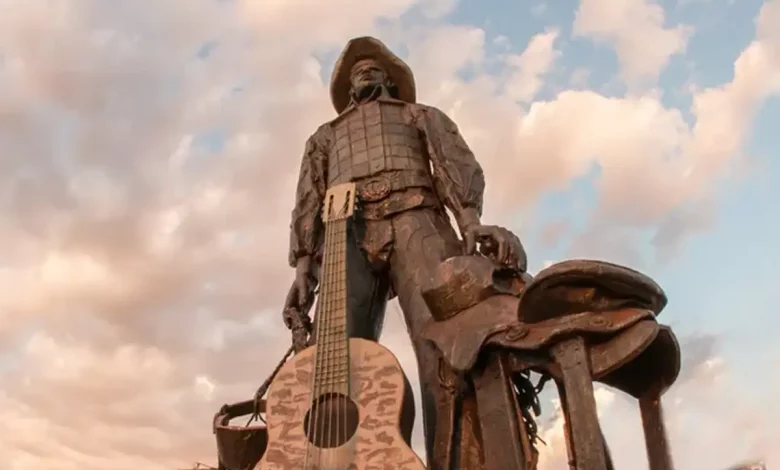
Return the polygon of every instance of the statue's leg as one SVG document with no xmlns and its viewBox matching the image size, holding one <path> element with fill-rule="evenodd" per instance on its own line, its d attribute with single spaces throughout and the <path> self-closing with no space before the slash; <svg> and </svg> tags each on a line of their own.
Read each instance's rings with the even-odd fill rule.
<svg viewBox="0 0 780 470">
<path fill-rule="evenodd" d="M 381 241 L 382 233 L 391 231 L 391 223 L 388 221 L 350 222 L 347 246 L 347 268 L 348 312 L 350 316 L 348 320 L 349 336 L 377 341 L 383 325 L 390 283 L 385 260 L 387 256 L 382 256 L 384 250 L 388 252 L 393 238 L 388 234 L 384 243 L 376 243 L 367 246 L 365 238 L 368 237 L 375 241 Z M 311 344 L 315 342 L 316 332 L 311 337 Z M 316 330 L 316 317 L 313 324 Z"/>
<path fill-rule="evenodd" d="M 375 258 L 376 254 L 368 247 L 371 252 L 363 251 L 366 247 L 364 241 L 368 231 L 368 237 L 375 237 L 374 232 L 380 232 L 391 228 L 389 221 L 370 221 L 368 225 L 363 220 L 351 224 L 350 236 L 347 246 L 347 255 L 348 311 L 351 316 L 348 321 L 350 337 L 357 337 L 377 341 L 383 325 L 389 290 L 389 277 L 382 263 L 370 262 L 368 256 Z"/>
<path fill-rule="evenodd" d="M 443 260 L 462 253 L 462 245 L 444 212 L 428 209 L 418 209 L 404 212 L 393 217 L 394 244 L 390 264 L 390 272 L 393 289 L 397 293 L 418 362 L 424 429 L 428 466 L 429 470 L 449 470 L 453 468 L 479 468 L 479 462 L 460 462 L 460 448 L 454 447 L 455 438 L 459 442 L 463 440 L 459 434 L 468 430 L 459 430 L 455 421 L 457 413 L 453 385 L 447 381 L 448 369 L 441 364 L 439 354 L 431 344 L 420 339 L 420 331 L 431 315 L 421 295 L 421 288 L 428 283 L 434 270 Z"/>
</svg>

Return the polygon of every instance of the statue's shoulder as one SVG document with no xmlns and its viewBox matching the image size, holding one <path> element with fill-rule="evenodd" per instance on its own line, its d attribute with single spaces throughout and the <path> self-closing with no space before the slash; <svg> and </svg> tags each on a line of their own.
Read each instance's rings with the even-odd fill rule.
<svg viewBox="0 0 780 470">
<path fill-rule="evenodd" d="M 320 125 L 310 136 L 308 140 L 315 144 L 319 144 L 326 143 L 329 139 L 332 132 L 332 121 L 328 121 Z"/>
<path fill-rule="evenodd" d="M 451 120 L 448 115 L 436 106 L 419 103 L 412 103 L 408 105 L 411 106 L 412 114 L 419 117 L 425 116 L 429 121 L 445 124 L 449 124 Z"/>
<path fill-rule="evenodd" d="M 332 130 L 335 125 L 353 113 L 354 113 L 357 108 L 354 104 L 349 104 L 344 110 L 332 119 L 327 122 L 321 126 L 326 128 L 325 132 Z"/>
<path fill-rule="evenodd" d="M 437 108 L 426 104 L 420 103 L 414 102 L 416 103 L 403 102 L 404 104 L 411 113 L 416 115 L 420 115 L 439 112 Z"/>
<path fill-rule="evenodd" d="M 434 106 L 422 103 L 414 102 L 416 103 L 407 103 L 408 106 L 412 109 L 414 109 L 427 112 L 433 111 L 435 112 L 439 112 L 438 108 Z"/>
<path fill-rule="evenodd" d="M 324 123 L 317 128 L 306 140 L 305 149 L 306 147 L 305 154 L 311 154 L 317 151 L 326 152 L 332 139 L 331 138 L 332 133 L 330 123 Z"/>
</svg>

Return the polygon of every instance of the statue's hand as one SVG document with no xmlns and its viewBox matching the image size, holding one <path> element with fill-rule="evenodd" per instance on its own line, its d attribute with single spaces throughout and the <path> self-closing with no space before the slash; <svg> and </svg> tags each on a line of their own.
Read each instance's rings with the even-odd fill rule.
<svg viewBox="0 0 780 470">
<path fill-rule="evenodd" d="M 285 310 L 292 309 L 296 310 L 300 312 L 307 313 L 310 306 L 313 300 L 314 292 L 316 285 L 316 281 L 312 273 L 311 264 L 308 259 L 300 259 L 296 268 L 296 275 L 285 301 Z"/>
<path fill-rule="evenodd" d="M 309 276 L 296 276 L 296 277 L 288 293 L 285 303 L 285 309 L 294 309 L 300 311 L 306 311 L 311 302 L 314 292 L 314 282 Z"/>
<path fill-rule="evenodd" d="M 475 253 L 479 242 L 479 251 L 497 263 L 503 266 L 525 272 L 527 268 L 527 259 L 525 250 L 519 238 L 509 230 L 498 226 L 474 224 L 466 228 L 463 233 L 465 244 L 466 254 L 471 255 Z"/>
</svg>

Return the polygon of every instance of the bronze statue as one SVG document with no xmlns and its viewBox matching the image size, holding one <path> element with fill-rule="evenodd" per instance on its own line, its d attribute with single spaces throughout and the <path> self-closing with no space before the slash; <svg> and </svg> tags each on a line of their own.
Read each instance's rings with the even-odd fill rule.
<svg viewBox="0 0 780 470">
<path fill-rule="evenodd" d="M 291 225 L 290 262 L 297 274 L 285 303 L 284 322 L 293 332 L 293 345 L 253 400 L 224 406 L 214 419 L 221 470 L 280 469 L 310 463 L 303 413 L 319 414 L 317 401 L 307 400 L 308 387 L 316 388 L 318 372 L 330 387 L 350 366 L 369 383 L 366 389 L 352 395 L 361 416 L 354 426 L 369 425 L 361 436 L 365 446 L 350 455 L 350 468 L 419 468 L 408 447 L 410 417 L 397 362 L 378 345 L 386 303 L 397 295 L 418 361 L 428 470 L 536 470 L 538 455 L 535 416 L 539 414 L 538 393 L 544 381 L 554 380 L 562 400 L 570 468 L 578 470 L 614 470 L 596 413 L 593 382 L 608 384 L 639 400 L 651 470 L 673 470 L 659 399 L 679 374 L 680 351 L 672 331 L 655 320 L 666 304 L 666 296 L 655 282 L 635 270 L 600 261 L 576 260 L 555 264 L 533 277 L 526 272 L 526 253 L 517 237 L 504 228 L 480 224 L 484 186 L 482 170 L 453 122 L 438 109 L 416 103 L 414 80 L 410 68 L 375 38 L 363 37 L 351 40 L 336 63 L 331 82 L 331 99 L 339 116 L 319 128 L 306 142 Z M 255 417 L 268 416 L 270 426 L 233 426 L 230 420 L 251 413 Z M 315 350 L 334 345 L 338 360 L 319 370 Z M 375 351 L 352 362 L 337 355 L 354 342 L 354 351 Z M 314 332 L 306 314 L 321 283 Z M 328 389 L 346 409 L 348 393 Z M 334 193 L 350 209 L 343 213 L 333 205 Z M 458 238 L 445 209 L 451 210 L 462 238 Z M 530 380 L 531 371 L 544 378 L 536 387 Z M 382 407 L 369 404 L 378 396 L 384 397 Z M 348 220 L 334 233 L 331 223 Z M 398 460 L 377 458 L 384 452 Z M 305 468 L 331 468 L 316 463 Z M 333 252 L 341 261 L 333 265 Z"/>
<path fill-rule="evenodd" d="M 421 340 L 420 333 L 431 315 L 420 291 L 441 261 L 456 255 L 474 253 L 477 242 L 485 241 L 485 247 L 503 265 L 525 271 L 525 253 L 517 237 L 501 227 L 481 225 L 480 220 L 485 182 L 481 168 L 454 123 L 441 110 L 417 103 L 413 74 L 407 65 L 376 38 L 360 37 L 349 42 L 336 63 L 331 82 L 331 98 L 338 117 L 320 127 L 308 140 L 301 165 L 295 208 L 292 213 L 290 263 L 296 270 L 296 278 L 285 307 L 306 310 L 317 283 L 323 233 L 320 213 L 326 189 L 340 183 L 355 182 L 361 203 L 361 216 L 352 245 L 362 253 L 349 267 L 350 304 L 356 317 L 350 319 L 350 336 L 375 340 L 379 337 L 387 300 L 397 295 L 418 361 L 422 397 L 424 430 L 429 469 L 437 469 L 451 449 L 450 436 L 442 435 L 442 428 L 455 429 L 451 386 L 442 380 L 440 357 L 429 343 Z M 459 239 L 444 208 L 452 210 L 464 242 Z"/>
</svg>

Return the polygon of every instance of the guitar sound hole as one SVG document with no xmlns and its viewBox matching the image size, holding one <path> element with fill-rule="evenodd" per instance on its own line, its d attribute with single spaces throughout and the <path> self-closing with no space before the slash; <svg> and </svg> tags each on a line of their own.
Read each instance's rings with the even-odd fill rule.
<svg viewBox="0 0 780 470">
<path fill-rule="evenodd" d="M 338 393 L 330 393 L 319 396 L 305 415 L 304 422 L 305 433 L 309 441 L 318 448 L 334 448 L 345 444 L 356 432 L 359 422 L 359 413 L 356 405 L 348 396 Z"/>
</svg>

